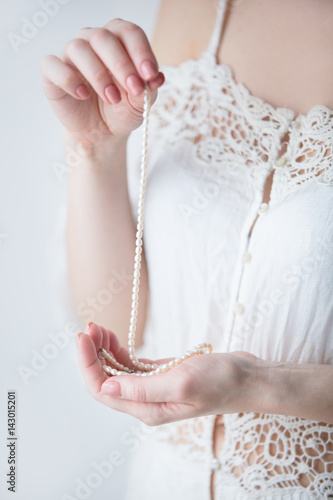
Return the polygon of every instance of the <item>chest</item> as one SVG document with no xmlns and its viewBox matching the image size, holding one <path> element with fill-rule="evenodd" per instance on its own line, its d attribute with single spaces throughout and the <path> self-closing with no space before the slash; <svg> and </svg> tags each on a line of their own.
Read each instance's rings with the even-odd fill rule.
<svg viewBox="0 0 333 500">
<path fill-rule="evenodd" d="M 244 83 L 253 95 L 256 95 L 276 107 L 286 107 L 294 110 L 296 114 L 307 113 L 310 108 L 320 103 L 330 108 L 333 107 L 332 87 L 333 83 L 333 3 L 328 1 L 298 0 L 291 2 L 287 0 L 273 1 L 252 0 L 228 2 L 217 58 L 219 63 L 227 64 L 233 67 L 235 80 Z"/>
</svg>

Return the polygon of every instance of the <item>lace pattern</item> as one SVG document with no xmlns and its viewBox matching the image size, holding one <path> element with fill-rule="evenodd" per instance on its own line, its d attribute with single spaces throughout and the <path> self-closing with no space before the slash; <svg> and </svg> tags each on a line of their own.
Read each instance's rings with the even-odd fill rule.
<svg viewBox="0 0 333 500">
<path fill-rule="evenodd" d="M 322 106 L 318 106 L 310 110 L 306 116 L 302 115 L 293 123 L 293 133 L 292 138 L 289 142 L 286 154 L 287 162 L 285 168 L 276 167 L 275 175 L 276 179 L 272 187 L 271 200 L 273 202 L 277 199 L 296 190 L 303 185 L 314 179 L 321 185 L 329 186 L 333 186 L 333 151 L 332 147 L 333 133 L 333 112 Z"/>
<path fill-rule="evenodd" d="M 242 490 L 249 493 L 253 493 L 263 488 L 267 491 L 283 488 L 285 493 L 290 489 L 305 489 L 312 493 L 324 493 L 323 487 L 333 495 L 333 428 L 328 424 L 315 422 L 299 418 L 280 415 L 271 415 L 248 413 L 241 413 L 234 415 L 227 415 L 226 422 L 227 432 L 232 438 L 220 456 L 222 467 L 221 481 L 229 481 L 238 478 L 238 483 Z M 318 496 L 318 498 L 329 498 L 329 496 Z"/>
<path fill-rule="evenodd" d="M 215 416 L 204 416 L 171 423 L 158 426 L 156 429 L 156 435 L 160 441 L 167 443 L 176 448 L 176 453 L 186 459 L 186 457 L 191 456 L 191 460 L 202 460 L 202 457 L 210 453 L 210 449 L 207 448 L 210 445 L 211 439 L 212 428 L 214 424 Z"/>
<path fill-rule="evenodd" d="M 280 492 L 282 487 L 284 494 L 297 492 L 310 494 L 313 499 L 326 499 L 333 498 L 333 425 L 288 416 L 248 413 L 233 414 L 224 415 L 226 441 L 218 458 L 219 470 L 217 487 L 228 486 L 241 493 L 251 495 L 264 491 L 267 495 Z M 156 430 L 155 437 L 175 448 L 174 453 L 186 460 L 190 455 L 192 460 L 200 460 L 207 456 L 213 459 L 211 448 L 211 438 L 215 416 L 206 416 L 159 426 Z"/>
<path fill-rule="evenodd" d="M 287 108 L 275 108 L 260 98 L 252 95 L 242 83 L 235 82 L 231 68 L 227 65 L 216 65 L 214 55 L 206 51 L 200 60 L 188 60 L 177 67 L 165 67 L 166 81 L 159 94 L 158 104 L 152 108 L 151 121 L 152 136 L 158 141 L 167 143 L 168 147 L 175 146 L 181 141 L 193 143 L 193 155 L 196 160 L 197 174 L 204 175 L 207 170 L 222 169 L 226 175 L 245 168 L 256 192 L 262 192 L 267 175 L 275 167 L 275 173 L 271 194 L 272 203 L 309 182 L 314 180 L 323 185 L 333 186 L 332 138 L 333 134 L 333 111 L 322 105 L 315 106 L 305 115 L 300 115 L 294 120 L 295 113 Z M 275 163 L 281 151 L 281 141 L 289 132 L 288 156 L 285 164 L 276 168 Z"/>
</svg>

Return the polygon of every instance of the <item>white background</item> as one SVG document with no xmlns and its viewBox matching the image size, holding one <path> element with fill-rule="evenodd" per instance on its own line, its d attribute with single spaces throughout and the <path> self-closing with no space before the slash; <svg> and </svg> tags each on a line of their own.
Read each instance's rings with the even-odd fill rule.
<svg viewBox="0 0 333 500">
<path fill-rule="evenodd" d="M 0 498 L 22 500 L 85 498 L 102 500 L 123 499 L 131 446 L 124 441 L 125 432 L 135 432 L 140 426 L 140 422 L 124 414 L 115 412 L 95 401 L 84 386 L 77 362 L 75 336 L 62 335 L 64 346 L 57 348 L 49 335 L 64 332 L 69 322 L 76 322 L 82 331 L 85 327 L 74 314 L 66 294 L 65 269 L 62 264 L 63 207 L 66 199 L 66 175 L 61 183 L 54 172 L 54 162 L 66 163 L 61 134 L 62 127 L 53 114 L 41 88 L 39 64 L 43 56 L 51 53 L 59 55 L 67 41 L 75 37 L 79 28 L 86 26 L 101 26 L 114 17 L 127 19 L 139 24 L 151 38 L 159 0 L 116 0 L 68 0 L 67 5 L 59 5 L 59 12 L 48 20 L 26 44 L 20 44 L 16 53 L 8 38 L 9 33 L 20 35 L 27 18 L 30 22 L 41 8 L 42 0 L 11 1 L 1 3 L 1 76 L 0 80 L 1 102 L 0 253 L 1 348 L 0 353 L 1 392 L 0 397 Z M 16 494 L 7 491 L 6 475 L 9 470 L 7 442 L 7 393 L 10 389 L 17 392 Z M 96 471 L 93 464 L 108 460 L 111 453 L 118 450 L 124 460 L 98 486 L 77 497 L 75 492 L 80 478 L 86 485 L 89 477 Z M 33 369 L 33 359 L 36 355 L 45 360 L 33 371 L 27 373 L 24 381 L 19 369 Z M 53 359 L 46 360 L 43 354 L 55 355 Z"/>
</svg>

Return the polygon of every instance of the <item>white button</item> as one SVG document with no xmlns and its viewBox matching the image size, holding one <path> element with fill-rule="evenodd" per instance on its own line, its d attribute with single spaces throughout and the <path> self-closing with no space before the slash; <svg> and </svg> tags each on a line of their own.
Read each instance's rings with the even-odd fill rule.
<svg viewBox="0 0 333 500">
<path fill-rule="evenodd" d="M 268 203 L 261 203 L 261 204 L 258 210 L 258 214 L 261 215 L 268 209 Z"/>
<path fill-rule="evenodd" d="M 245 251 L 242 256 L 242 259 L 243 263 L 248 263 L 250 262 L 252 257 L 250 253 L 247 251 Z"/>
<path fill-rule="evenodd" d="M 282 167 L 287 161 L 287 160 L 286 156 L 282 156 L 275 161 L 275 166 L 278 167 Z"/>
<path fill-rule="evenodd" d="M 215 471 L 220 469 L 221 468 L 221 464 L 219 460 L 218 459 L 214 457 L 213 459 L 212 457 L 211 464 L 211 469 Z"/>
<path fill-rule="evenodd" d="M 235 302 L 234 310 L 235 314 L 242 315 L 244 312 L 244 307 L 241 303 L 237 302 L 236 304 Z"/>
</svg>

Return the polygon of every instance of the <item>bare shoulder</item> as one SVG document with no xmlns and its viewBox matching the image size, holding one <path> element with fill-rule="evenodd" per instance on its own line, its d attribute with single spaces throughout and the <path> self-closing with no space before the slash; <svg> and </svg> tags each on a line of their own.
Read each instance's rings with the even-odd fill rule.
<svg viewBox="0 0 333 500">
<path fill-rule="evenodd" d="M 160 65 L 178 65 L 183 61 L 190 58 L 198 58 L 208 45 L 215 21 L 217 10 L 217 0 L 161 0 L 153 37 L 152 42 L 152 47 Z"/>
</svg>

